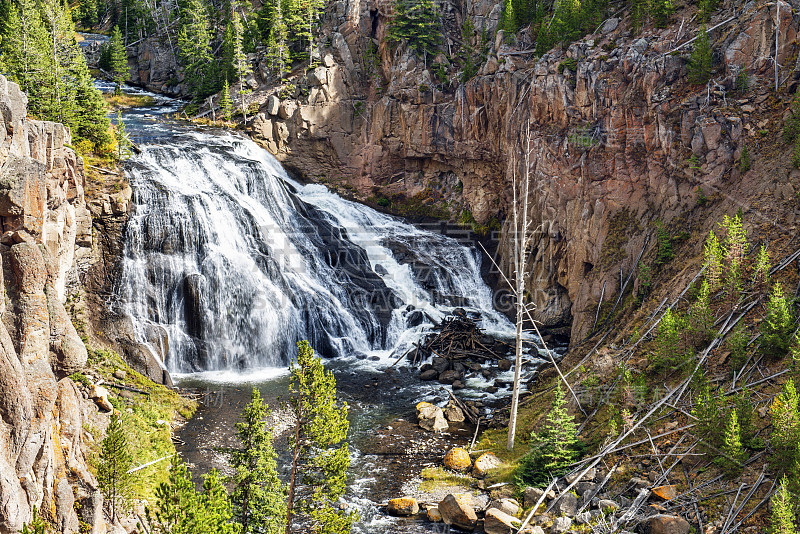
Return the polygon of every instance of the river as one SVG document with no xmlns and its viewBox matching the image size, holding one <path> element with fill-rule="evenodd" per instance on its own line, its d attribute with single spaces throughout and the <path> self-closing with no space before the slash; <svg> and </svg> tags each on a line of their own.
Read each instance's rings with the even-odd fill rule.
<svg viewBox="0 0 800 534">
<path fill-rule="evenodd" d="M 236 417 L 255 386 L 274 407 L 287 388 L 287 367 L 299 339 L 308 339 L 336 375 L 340 396 L 350 404 L 351 478 L 344 505 L 358 508 L 362 518 L 353 531 L 363 533 L 435 531 L 427 522 L 390 518 L 381 514 L 376 505 L 400 494 L 422 466 L 437 464 L 449 446 L 468 442 L 473 429 L 459 425 L 441 435 L 428 434 L 414 425 L 414 405 L 422 399 L 444 405 L 450 386 L 420 381 L 406 364 L 391 365 L 439 321 L 458 307 L 474 317 L 488 334 L 513 340 L 514 327 L 495 307 L 494 294 L 481 278 L 481 256 L 462 231 L 450 236 L 418 227 L 337 196 L 321 185 L 300 183 L 288 176 L 275 158 L 246 137 L 223 129 L 199 128 L 171 119 L 180 103 L 153 94 L 155 105 L 125 111 L 126 129 L 142 151 L 125 164 L 132 188 L 134 209 L 127 226 L 123 272 L 115 305 L 132 318 L 140 340 L 150 345 L 179 385 L 203 396 L 198 415 L 180 430 L 181 451 L 196 474 L 214 467 L 226 470 L 225 456 L 218 449 L 229 446 Z M 496 373 L 488 381 L 477 371 L 468 371 L 461 397 L 479 400 L 487 414 L 508 395 L 513 372 Z"/>
</svg>

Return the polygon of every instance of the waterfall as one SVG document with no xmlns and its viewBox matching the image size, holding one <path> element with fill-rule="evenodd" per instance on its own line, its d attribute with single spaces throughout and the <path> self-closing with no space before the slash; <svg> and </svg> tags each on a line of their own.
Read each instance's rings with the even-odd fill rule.
<svg viewBox="0 0 800 534">
<path fill-rule="evenodd" d="M 475 250 L 452 238 L 418 228 L 335 195 L 321 185 L 302 185 L 290 179 L 275 158 L 250 140 L 228 133 L 204 134 L 180 128 L 163 143 L 141 144 L 142 151 L 127 166 L 134 193 L 134 211 L 128 222 L 120 299 L 142 342 L 162 344 L 168 370 L 181 373 L 208 370 L 237 370 L 285 366 L 298 340 L 307 338 L 321 355 L 382 359 L 403 353 L 424 331 L 456 306 L 481 313 L 483 328 L 496 332 L 514 332 L 509 322 L 493 308 L 492 293 L 480 277 L 480 258 Z M 166 332 L 167 341 L 153 335 L 154 331 Z"/>
</svg>

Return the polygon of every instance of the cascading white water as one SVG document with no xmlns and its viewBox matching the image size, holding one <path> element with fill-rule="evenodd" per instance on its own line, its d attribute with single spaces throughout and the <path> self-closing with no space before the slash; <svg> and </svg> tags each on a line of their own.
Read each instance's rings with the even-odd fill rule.
<svg viewBox="0 0 800 534">
<path fill-rule="evenodd" d="M 271 155 L 249 140 L 228 133 L 210 135 L 183 130 L 166 144 L 144 144 L 142 153 L 132 159 L 128 173 L 134 188 L 134 212 L 128 224 L 121 297 L 142 341 L 154 343 L 152 330 L 165 328 L 169 339 L 165 365 L 170 371 L 239 370 L 285 365 L 299 339 L 308 339 L 322 355 L 385 358 L 408 348 L 426 326 L 416 324 L 420 319 L 436 321 L 455 306 L 482 312 L 483 327 L 496 332 L 512 333 L 511 323 L 493 309 L 492 294 L 480 277 L 480 260 L 475 251 L 450 238 L 423 230 L 334 195 L 321 185 L 302 185 L 292 181 Z"/>
</svg>

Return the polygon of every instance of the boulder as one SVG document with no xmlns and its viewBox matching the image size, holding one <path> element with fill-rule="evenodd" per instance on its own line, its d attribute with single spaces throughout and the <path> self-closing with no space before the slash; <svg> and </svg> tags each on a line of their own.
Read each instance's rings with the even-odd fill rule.
<svg viewBox="0 0 800 534">
<path fill-rule="evenodd" d="M 473 473 L 476 477 L 481 478 L 485 477 L 491 469 L 499 468 L 502 464 L 502 461 L 495 455 L 493 453 L 487 452 L 478 457 L 473 468 Z"/>
<path fill-rule="evenodd" d="M 436 380 L 439 374 L 435 369 L 428 369 L 421 372 L 419 376 L 421 380 L 425 381 L 429 381 Z"/>
<path fill-rule="evenodd" d="M 570 530 L 572 524 L 572 520 L 568 517 L 557 517 L 554 521 L 550 529 L 550 534 L 563 534 Z"/>
<path fill-rule="evenodd" d="M 280 107 L 280 101 L 278 97 L 273 94 L 268 97 L 266 110 L 269 115 L 274 116 L 278 114 Z"/>
<path fill-rule="evenodd" d="M 503 498 L 496 500 L 492 501 L 489 506 L 489 509 L 497 509 L 509 515 L 517 516 L 521 508 L 520 504 L 515 499 L 509 498 Z"/>
<path fill-rule="evenodd" d="M 103 410 L 107 412 L 113 411 L 113 406 L 110 402 L 108 398 L 108 393 L 107 389 L 101 386 L 95 384 L 91 384 L 89 392 L 89 397 Z"/>
<path fill-rule="evenodd" d="M 533 487 L 526 487 L 523 492 L 524 498 L 524 504 L 526 508 L 534 506 L 545 492 L 541 489 Z M 547 493 L 546 498 L 547 500 L 551 500 L 555 498 L 555 494 L 553 490 L 551 490 Z"/>
<path fill-rule="evenodd" d="M 448 429 L 449 428 L 444 416 L 442 409 L 436 406 L 426 402 L 422 402 L 416 405 L 418 422 L 421 428 L 429 431 L 440 432 Z"/>
<path fill-rule="evenodd" d="M 559 497 L 553 506 L 552 511 L 554 514 L 567 516 L 568 517 L 573 517 L 577 513 L 578 505 L 578 499 L 573 493 L 569 492 Z"/>
<path fill-rule="evenodd" d="M 127 375 L 126 371 L 122 369 L 116 369 L 113 374 L 114 377 L 120 380 L 125 380 Z"/>
<path fill-rule="evenodd" d="M 396 516 L 411 516 L 419 513 L 419 506 L 416 499 L 409 497 L 402 497 L 389 500 L 387 508 L 387 512 L 391 515 Z"/>
<path fill-rule="evenodd" d="M 428 520 L 432 522 L 437 523 L 442 522 L 442 516 L 437 506 L 432 506 L 427 509 L 426 515 Z"/>
<path fill-rule="evenodd" d="M 662 514 L 658 514 L 646 519 L 639 527 L 640 534 L 688 534 L 690 531 L 690 524 L 682 518 L 677 516 Z"/>
<path fill-rule="evenodd" d="M 668 501 L 674 499 L 677 495 L 677 489 L 675 485 L 664 485 L 652 488 L 652 492 L 660 499 L 664 501 Z"/>
<path fill-rule="evenodd" d="M 450 365 L 448 360 L 444 358 L 438 357 L 434 357 L 431 362 L 432 367 L 440 373 L 441 373 L 449 369 Z"/>
<path fill-rule="evenodd" d="M 444 465 L 449 469 L 460 472 L 465 471 L 470 468 L 472 462 L 469 454 L 464 448 L 456 447 L 449 450 L 444 457 Z"/>
<path fill-rule="evenodd" d="M 498 367 L 500 371 L 506 371 L 510 370 L 513 366 L 512 362 L 510 360 L 506 359 L 502 359 L 498 361 Z"/>
<path fill-rule="evenodd" d="M 465 418 L 464 414 L 460 407 L 451 401 L 445 408 L 444 411 L 445 418 L 450 422 L 464 422 Z"/>
<path fill-rule="evenodd" d="M 452 384 L 460 380 L 460 375 L 457 371 L 453 370 L 446 370 L 439 375 L 439 382 L 445 384 Z"/>
<path fill-rule="evenodd" d="M 474 530 L 477 524 L 477 516 L 472 504 L 472 497 L 468 494 L 463 493 L 461 494 L 449 494 L 438 504 L 438 509 L 445 524 L 470 532 Z"/>
<path fill-rule="evenodd" d="M 515 517 L 495 508 L 491 508 L 486 513 L 484 523 L 484 529 L 487 534 L 514 534 L 521 521 Z"/>
</svg>

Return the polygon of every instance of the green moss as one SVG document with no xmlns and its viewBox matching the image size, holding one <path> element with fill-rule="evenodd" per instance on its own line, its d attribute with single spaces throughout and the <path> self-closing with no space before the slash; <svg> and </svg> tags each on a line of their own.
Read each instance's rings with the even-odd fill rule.
<svg viewBox="0 0 800 534">
<path fill-rule="evenodd" d="M 441 193 L 429 187 L 422 192 L 410 197 L 400 193 L 389 196 L 382 194 L 378 188 L 373 189 L 373 195 L 365 201 L 373 207 L 379 207 L 393 214 L 416 220 L 435 219 L 448 220 L 451 216 L 449 208 Z"/>
<path fill-rule="evenodd" d="M 479 224 L 474 218 L 470 210 L 466 209 L 462 211 L 462 212 L 459 218 L 459 222 L 464 225 L 470 226 L 474 233 L 481 237 L 485 237 L 492 233 L 501 230 L 501 225 L 498 219 L 494 215 L 484 224 Z"/>
<path fill-rule="evenodd" d="M 635 217 L 633 212 L 626 208 L 624 208 L 613 215 L 610 220 L 608 233 L 604 242 L 601 254 L 600 263 L 603 268 L 608 268 L 618 263 L 624 259 L 625 253 L 624 249 L 630 234 L 637 231 L 641 231 L 641 227 Z"/>
</svg>

